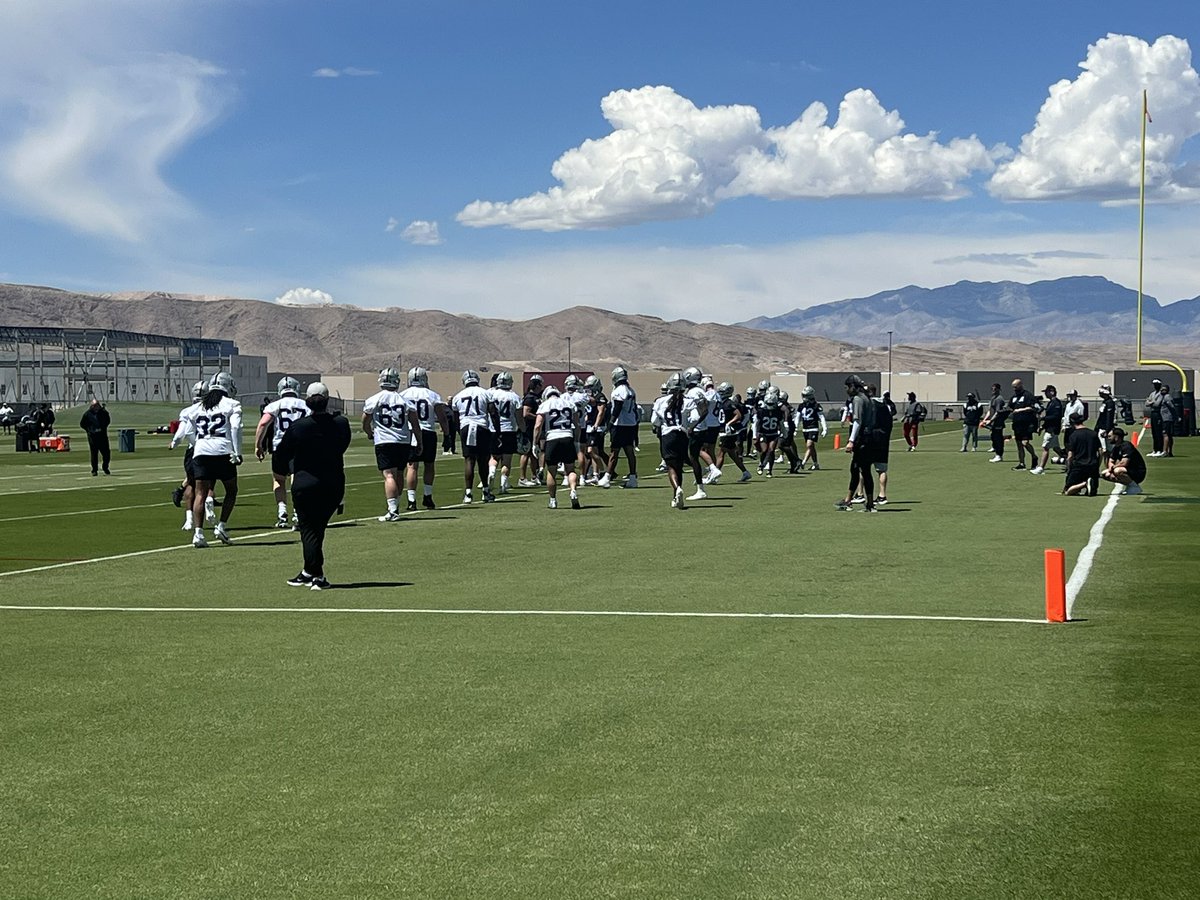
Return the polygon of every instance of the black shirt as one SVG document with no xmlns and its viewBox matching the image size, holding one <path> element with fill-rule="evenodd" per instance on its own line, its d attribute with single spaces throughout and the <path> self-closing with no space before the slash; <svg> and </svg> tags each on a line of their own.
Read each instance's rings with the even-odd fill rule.
<svg viewBox="0 0 1200 900">
<path fill-rule="evenodd" d="M 1009 405 L 1013 412 L 1012 419 L 1014 428 L 1019 426 L 1024 430 L 1032 431 L 1036 426 L 1037 414 L 1033 397 L 1028 391 L 1023 390 L 1014 394 Z"/>
<path fill-rule="evenodd" d="M 111 422 L 110 415 L 103 406 L 94 408 L 89 407 L 84 413 L 80 421 L 80 426 L 87 434 L 98 435 L 104 434 Z"/>
<path fill-rule="evenodd" d="M 1113 445 L 1110 449 L 1108 455 L 1109 459 L 1117 463 L 1124 459 L 1127 471 L 1131 478 L 1140 484 L 1147 474 L 1146 463 L 1139 450 L 1129 441 L 1124 441 Z"/>
<path fill-rule="evenodd" d="M 1043 431 L 1055 433 L 1061 431 L 1065 408 L 1061 400 L 1056 396 L 1046 400 L 1044 412 L 1043 427 Z"/>
<path fill-rule="evenodd" d="M 1079 467 L 1091 467 L 1098 466 L 1100 461 L 1101 445 L 1098 437 L 1094 431 L 1086 427 L 1081 426 L 1073 430 L 1066 441 L 1066 451 L 1072 455 L 1072 464 Z"/>
<path fill-rule="evenodd" d="M 351 430 L 347 418 L 326 412 L 311 414 L 293 423 L 285 432 L 273 456 L 272 469 L 278 473 L 294 472 L 293 490 L 303 490 L 319 486 L 322 490 L 343 491 L 345 482 L 344 467 L 344 454 L 351 442 Z"/>
</svg>

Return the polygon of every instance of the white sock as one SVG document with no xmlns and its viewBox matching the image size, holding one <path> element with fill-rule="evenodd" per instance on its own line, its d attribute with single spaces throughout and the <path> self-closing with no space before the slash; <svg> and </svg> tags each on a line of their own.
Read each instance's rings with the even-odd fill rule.
<svg viewBox="0 0 1200 900">
<path fill-rule="evenodd" d="M 193 528 L 193 516 L 191 512 L 188 512 L 185 516 L 184 528 Z"/>
<path fill-rule="evenodd" d="M 387 508 L 390 513 L 398 512 L 398 499 L 394 498 L 387 498 Z"/>
<path fill-rule="evenodd" d="M 492 465 L 489 469 L 488 479 L 487 479 L 489 486 L 494 479 L 497 469 Z"/>
<path fill-rule="evenodd" d="M 287 506 L 285 502 L 280 502 L 277 504 L 278 510 L 278 516 L 281 518 L 286 518 L 287 514 Z"/>
<path fill-rule="evenodd" d="M 409 502 L 415 502 L 416 498 L 416 493 L 415 489 L 408 489 L 406 493 Z"/>
</svg>

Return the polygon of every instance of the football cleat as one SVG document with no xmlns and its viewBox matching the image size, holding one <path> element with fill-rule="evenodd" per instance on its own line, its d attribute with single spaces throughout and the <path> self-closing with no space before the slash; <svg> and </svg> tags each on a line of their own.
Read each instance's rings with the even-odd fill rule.
<svg viewBox="0 0 1200 900">
<path fill-rule="evenodd" d="M 426 509 L 436 509 L 435 505 L 432 495 L 425 495 L 423 499 L 422 504 Z"/>
<path fill-rule="evenodd" d="M 172 502 L 177 508 L 181 508 L 184 491 L 184 487 L 178 486 L 172 493 Z"/>
<path fill-rule="evenodd" d="M 627 477 L 622 487 L 626 489 L 632 489 L 637 488 L 638 484 L 636 475 L 630 473 Z"/>
<path fill-rule="evenodd" d="M 227 532 L 224 522 L 219 522 L 214 530 L 214 534 L 223 544 L 232 544 L 232 540 Z"/>
<path fill-rule="evenodd" d="M 314 579 L 313 577 L 302 571 L 286 582 L 289 586 L 300 587 L 310 586 Z"/>
<path fill-rule="evenodd" d="M 193 537 L 192 544 L 193 548 L 207 548 L 208 544 L 202 532 L 196 532 Z"/>
<path fill-rule="evenodd" d="M 749 470 L 743 470 L 740 478 L 739 479 L 739 483 L 743 483 L 752 480 L 752 476 Z"/>
<path fill-rule="evenodd" d="M 469 490 L 464 492 L 464 495 L 462 503 L 465 504 L 472 504 L 472 495 Z"/>
<path fill-rule="evenodd" d="M 577 510 L 582 508 L 579 500 L 577 496 L 571 496 L 571 508 Z"/>
<path fill-rule="evenodd" d="M 557 501 L 555 497 L 550 497 L 548 503 L 548 509 L 557 509 Z"/>
<path fill-rule="evenodd" d="M 698 485 L 694 493 L 686 498 L 686 499 L 690 501 L 707 499 L 707 495 L 701 486 Z"/>
<path fill-rule="evenodd" d="M 286 514 L 278 516 L 278 517 L 274 527 L 278 529 L 285 529 L 290 527 L 289 521 L 287 515 Z"/>
<path fill-rule="evenodd" d="M 388 511 L 385 515 L 378 517 L 377 521 L 382 522 L 392 522 L 399 521 L 401 517 L 398 512 Z"/>
</svg>

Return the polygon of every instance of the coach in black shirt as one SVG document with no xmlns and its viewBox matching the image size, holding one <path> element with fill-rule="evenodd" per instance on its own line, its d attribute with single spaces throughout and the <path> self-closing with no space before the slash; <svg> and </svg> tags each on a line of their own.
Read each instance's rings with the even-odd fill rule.
<svg viewBox="0 0 1200 900">
<path fill-rule="evenodd" d="M 329 392 L 324 384 L 316 382 L 308 386 L 305 401 L 312 413 L 293 423 L 286 431 L 272 458 L 272 468 L 275 473 L 286 476 L 289 471 L 293 474 L 292 493 L 303 549 L 304 566 L 300 573 L 288 581 L 289 585 L 319 590 L 331 587 L 324 574 L 323 541 L 329 521 L 343 498 L 345 489 L 344 454 L 351 442 L 351 429 L 346 417 L 328 412 Z"/>
<path fill-rule="evenodd" d="M 87 434 L 90 452 L 91 474 L 96 477 L 98 470 L 98 464 L 101 460 L 104 474 L 110 475 L 111 452 L 107 430 L 111 422 L 110 415 L 98 399 L 94 398 L 80 420 L 80 426 Z"/>
<path fill-rule="evenodd" d="M 1067 461 L 1067 471 L 1063 494 L 1072 495 L 1086 494 L 1093 497 L 1097 493 L 1100 474 L 1101 447 L 1099 438 L 1093 430 L 1083 425 L 1084 419 L 1080 414 L 1072 414 L 1069 419 L 1072 429 L 1066 441 Z"/>
</svg>

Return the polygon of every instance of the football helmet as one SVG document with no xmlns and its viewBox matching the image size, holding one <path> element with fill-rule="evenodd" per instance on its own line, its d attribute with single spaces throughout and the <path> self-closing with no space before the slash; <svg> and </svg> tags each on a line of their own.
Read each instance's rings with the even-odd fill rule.
<svg viewBox="0 0 1200 900">
<path fill-rule="evenodd" d="M 195 383 L 192 388 L 192 396 L 194 400 L 198 400 L 208 391 L 208 383 L 202 380 Z"/>
<path fill-rule="evenodd" d="M 539 373 L 530 373 L 528 383 L 531 388 L 537 385 L 541 385 L 545 382 L 543 376 Z"/>
<path fill-rule="evenodd" d="M 768 379 L 764 379 L 759 382 L 758 386 L 758 390 L 760 393 L 764 393 L 772 387 L 771 383 Z"/>
<path fill-rule="evenodd" d="M 666 383 L 667 393 L 675 393 L 683 390 L 684 382 L 681 373 L 675 372 L 670 375 Z"/>
<path fill-rule="evenodd" d="M 788 393 L 784 390 L 779 391 L 780 402 L 786 405 L 789 401 L 789 397 Z"/>
<path fill-rule="evenodd" d="M 378 383 L 381 388 L 394 390 L 399 387 L 400 375 L 399 371 L 393 367 L 388 367 L 380 370 L 378 378 Z"/>
<path fill-rule="evenodd" d="M 599 377 L 600 376 L 592 375 L 585 380 L 584 385 L 589 392 L 593 394 L 599 394 L 602 390 L 602 383 Z"/>
<path fill-rule="evenodd" d="M 578 390 L 580 386 L 580 381 L 578 377 L 570 373 L 564 380 L 564 387 L 567 392 L 573 392 Z"/>
<path fill-rule="evenodd" d="M 758 400 L 758 387 L 751 385 L 747 387 L 745 394 L 745 398 L 747 402 L 752 402 Z"/>
<path fill-rule="evenodd" d="M 543 399 L 548 399 L 551 397 L 561 396 L 560 390 L 555 385 L 548 385 L 543 394 Z"/>
<path fill-rule="evenodd" d="M 693 387 L 698 386 L 703 378 L 703 374 L 699 368 L 693 366 L 684 370 L 682 374 L 682 378 L 687 387 Z"/>
<path fill-rule="evenodd" d="M 815 389 L 811 386 L 806 386 L 803 390 L 802 395 L 805 400 L 811 399 L 815 399 Z"/>
<path fill-rule="evenodd" d="M 237 395 L 237 391 L 236 386 L 230 374 L 222 371 L 215 374 L 210 381 L 208 387 L 209 391 L 216 390 L 220 390 L 228 396 L 234 399 Z"/>
<path fill-rule="evenodd" d="M 500 372 L 497 378 L 497 387 L 504 390 L 511 390 L 513 386 L 514 380 L 511 372 Z"/>
<path fill-rule="evenodd" d="M 428 373 L 425 368 L 418 366 L 414 366 L 408 370 L 407 377 L 409 387 L 410 386 L 428 387 Z"/>
<path fill-rule="evenodd" d="M 611 376 L 613 387 L 627 383 L 628 379 L 628 371 L 622 366 L 616 366 L 612 371 Z"/>
<path fill-rule="evenodd" d="M 723 399 L 727 400 L 731 398 L 734 391 L 734 387 L 732 383 L 726 381 L 719 384 L 717 388 L 718 395 Z"/>
<path fill-rule="evenodd" d="M 469 386 L 473 385 L 478 386 L 480 379 L 479 373 L 474 370 L 468 369 L 463 372 L 461 378 L 463 386 Z"/>
<path fill-rule="evenodd" d="M 288 395 L 297 396 L 300 389 L 300 382 L 295 378 L 290 376 L 286 376 L 279 380 L 277 386 L 277 392 L 281 397 Z"/>
<path fill-rule="evenodd" d="M 781 398 L 779 389 L 773 386 L 768 388 L 765 394 L 764 401 L 765 405 L 769 407 L 778 407 L 781 403 Z"/>
<path fill-rule="evenodd" d="M 669 389 L 668 384 L 664 382 L 660 387 L 660 394 L 664 396 L 669 393 Z"/>
</svg>

